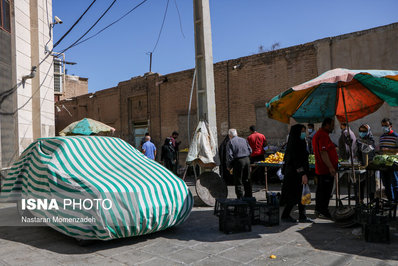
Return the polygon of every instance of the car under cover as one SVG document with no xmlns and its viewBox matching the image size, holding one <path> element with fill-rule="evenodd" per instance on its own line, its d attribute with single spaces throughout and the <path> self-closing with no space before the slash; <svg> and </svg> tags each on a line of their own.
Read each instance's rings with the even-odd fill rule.
<svg viewBox="0 0 398 266">
<path fill-rule="evenodd" d="M 124 141 L 118 138 L 93 136 L 72 136 L 67 137 L 41 138 L 30 145 L 13 165 L 2 185 L 0 196 L 1 202 L 19 202 L 31 216 L 28 221 L 40 221 L 60 232 L 78 239 L 94 239 L 107 240 L 147 234 L 162 230 L 181 223 L 187 219 L 193 207 L 193 197 L 183 180 L 179 178 L 160 164 L 148 158 L 136 149 Z"/>
</svg>

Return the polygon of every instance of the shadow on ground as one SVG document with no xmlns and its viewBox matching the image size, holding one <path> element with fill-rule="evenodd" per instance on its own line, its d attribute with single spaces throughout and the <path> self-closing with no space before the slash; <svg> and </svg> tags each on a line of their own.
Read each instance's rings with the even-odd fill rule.
<svg viewBox="0 0 398 266">
<path fill-rule="evenodd" d="M 371 243 L 365 241 L 362 235 L 353 233 L 354 230 L 360 232 L 361 228 L 359 226 L 348 228 L 339 228 L 336 224 L 331 222 L 332 223 L 316 223 L 311 226 L 298 231 L 312 247 L 318 250 L 330 251 L 354 255 L 358 255 L 373 258 L 384 260 L 398 260 L 398 240 L 396 234 L 396 222 L 391 224 L 390 236 L 391 240 L 389 244 L 385 243 Z"/>
<path fill-rule="evenodd" d="M 94 241 L 87 246 L 79 246 L 75 239 L 62 234 L 46 226 L 37 226 L 33 227 L 23 226 L 6 226 L 0 227 L 0 238 L 5 240 L 17 242 L 37 248 L 46 250 L 62 254 L 88 254 L 103 250 L 133 245 L 145 246 L 146 242 L 153 243 L 153 240 L 157 239 L 175 242 L 180 245 L 184 245 L 189 242 L 221 242 L 235 240 L 243 240 L 258 239 L 265 234 L 276 234 L 282 232 L 291 227 L 291 224 L 281 224 L 280 226 L 268 227 L 257 225 L 252 227 L 252 231 L 248 232 L 225 234 L 218 230 L 218 218 L 214 216 L 212 208 L 196 208 L 191 213 L 190 217 L 182 224 L 162 231 L 147 235 L 108 241 Z M 0 213 L 5 212 L 3 208 Z"/>
</svg>

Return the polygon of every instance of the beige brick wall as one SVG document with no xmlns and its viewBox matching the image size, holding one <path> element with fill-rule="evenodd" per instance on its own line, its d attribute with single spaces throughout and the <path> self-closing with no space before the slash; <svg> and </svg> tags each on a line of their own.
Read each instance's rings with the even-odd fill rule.
<svg viewBox="0 0 398 266">
<path fill-rule="evenodd" d="M 64 90 L 62 95 L 60 95 L 60 100 L 64 100 L 65 99 L 75 97 L 81 95 L 83 95 L 88 93 L 88 78 L 78 77 L 80 76 L 69 75 L 65 75 L 65 79 Z"/>
<path fill-rule="evenodd" d="M 325 39 L 305 44 L 221 62 L 214 64 L 215 92 L 216 96 L 218 137 L 221 142 L 229 127 L 237 128 L 239 134 L 245 137 L 249 134 L 249 126 L 253 124 L 257 126 L 260 132 L 264 133 L 271 143 L 277 144 L 285 140 L 288 130 L 288 125 L 269 119 L 265 111 L 265 103 L 278 94 L 293 86 L 304 82 L 315 77 L 320 73 L 320 69 L 327 69 L 330 62 L 325 59 L 329 58 L 337 64 L 339 60 L 325 54 Z M 60 101 L 56 106 L 66 106 L 71 113 L 71 117 L 64 109 L 57 113 L 57 132 L 69 123 L 87 116 L 115 126 L 117 136 L 131 142 L 131 123 L 149 121 L 150 132 L 155 143 L 159 146 L 163 143 L 164 138 L 168 136 L 175 130 L 181 132 L 181 148 L 187 147 L 188 142 L 186 138 L 188 125 L 185 124 L 193 75 L 193 69 L 164 75 L 153 73 L 120 82 L 117 87 L 97 92 L 94 100 L 89 100 L 88 95 L 84 95 L 74 98 L 70 101 Z M 395 37 L 398 32 L 398 23 L 373 30 L 355 33 L 333 38 L 336 42 L 346 40 L 353 46 L 357 40 L 364 42 L 371 39 L 367 34 L 376 34 L 381 41 L 388 42 L 390 46 L 397 46 L 398 42 Z M 345 59 L 357 62 L 355 68 L 369 67 L 365 61 L 350 59 L 347 54 Z M 196 115 L 196 98 L 194 92 L 191 115 Z M 391 67 L 397 68 L 398 55 L 392 62 Z M 385 65 L 378 65 L 378 59 L 373 62 L 374 68 L 380 68 Z M 389 54 L 384 55 L 374 52 L 378 56 L 390 57 Z M 389 108 L 384 108 L 384 113 L 389 112 Z M 395 55 L 395 53 L 387 49 L 388 53 Z M 373 53 L 374 49 L 369 49 L 369 53 Z M 97 112 L 89 111 L 96 108 Z M 369 41 L 369 47 L 374 42 Z M 332 54 L 338 53 L 337 49 Z M 385 40 L 379 35 L 385 36 Z M 100 103 L 102 98 L 104 104 Z"/>
</svg>

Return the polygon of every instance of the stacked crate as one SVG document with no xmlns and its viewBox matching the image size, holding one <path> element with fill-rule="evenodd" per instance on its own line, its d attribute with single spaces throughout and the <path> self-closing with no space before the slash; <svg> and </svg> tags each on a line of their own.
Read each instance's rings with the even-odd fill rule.
<svg viewBox="0 0 398 266">
<path fill-rule="evenodd" d="M 225 233 L 251 231 L 251 225 L 261 225 L 270 226 L 279 225 L 279 205 L 271 204 L 267 202 L 257 202 L 255 198 L 243 198 L 242 200 L 232 199 L 217 199 L 214 210 L 214 215 L 219 216 L 219 230 Z"/>
<path fill-rule="evenodd" d="M 377 199 L 376 200 L 367 205 L 364 205 L 357 207 L 358 218 L 357 220 L 362 226 L 362 233 L 364 237 L 365 241 L 369 242 L 384 243 L 390 243 L 390 235 L 389 222 L 396 219 L 396 204 L 383 200 Z"/>
<path fill-rule="evenodd" d="M 251 211 L 248 203 L 244 201 L 240 200 L 222 199 L 217 199 L 216 201 L 214 213 L 216 215 L 219 217 L 219 230 L 227 234 L 233 232 L 246 232 L 251 231 Z"/>
</svg>

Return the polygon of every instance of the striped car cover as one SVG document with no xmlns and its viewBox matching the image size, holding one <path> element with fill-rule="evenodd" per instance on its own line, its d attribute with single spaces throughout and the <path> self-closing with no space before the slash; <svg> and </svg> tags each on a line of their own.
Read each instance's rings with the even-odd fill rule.
<svg viewBox="0 0 398 266">
<path fill-rule="evenodd" d="M 52 208 L 41 209 L 37 207 L 29 212 L 36 218 L 47 219 L 45 223 L 56 230 L 73 237 L 81 239 L 95 239 L 106 240 L 147 234 L 165 229 L 181 223 L 187 219 L 193 206 L 193 197 L 185 183 L 160 164 L 146 157 L 140 152 L 121 139 L 109 137 L 87 136 L 74 136 L 72 137 L 59 137 L 38 139 L 25 150 L 9 172 L 1 188 L 0 199 L 4 202 L 17 202 L 23 199 L 56 199 L 58 209 Z M 89 222 L 80 222 L 73 218 L 86 218 L 95 218 Z M 85 200 L 86 204 L 78 205 Z M 71 200 L 75 205 L 70 205 Z"/>
</svg>

